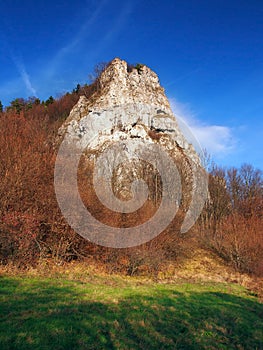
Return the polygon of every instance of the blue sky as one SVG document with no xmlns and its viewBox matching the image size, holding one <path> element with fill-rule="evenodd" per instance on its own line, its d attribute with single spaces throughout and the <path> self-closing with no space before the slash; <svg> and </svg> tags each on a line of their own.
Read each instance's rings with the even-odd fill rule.
<svg viewBox="0 0 263 350">
<path fill-rule="evenodd" d="M 56 97 L 67 91 L 71 91 L 78 83 L 86 83 L 95 63 L 109 61 L 115 57 L 119 57 L 133 63 L 141 62 L 153 69 L 159 76 L 175 112 L 186 121 L 202 145 L 219 165 L 228 166 L 238 166 L 246 162 L 263 169 L 263 12 L 263 0 L 188 0 L 184 1 L 130 0 L 65 1 L 59 0 L 1 0 L 0 40 L 0 99 L 6 106 L 16 97 L 27 97 L 35 95 L 41 99 L 45 99 L 52 95 Z"/>
</svg>

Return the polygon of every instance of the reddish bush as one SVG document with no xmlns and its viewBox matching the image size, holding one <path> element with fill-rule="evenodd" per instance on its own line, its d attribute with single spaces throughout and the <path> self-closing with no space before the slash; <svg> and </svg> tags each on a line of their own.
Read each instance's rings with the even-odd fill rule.
<svg viewBox="0 0 263 350">
<path fill-rule="evenodd" d="M 39 252 L 37 239 L 39 232 L 39 223 L 35 216 L 29 213 L 24 213 L 11 210 L 4 214 L 2 218 L 0 226 L 1 232 L 4 233 L 1 238 L 1 254 L 7 262 L 10 258 L 13 261 L 17 260 L 21 264 L 31 264 L 35 262 L 39 255 Z"/>
<path fill-rule="evenodd" d="M 262 264 L 263 258 L 263 203 L 262 180 L 262 172 L 249 165 L 244 165 L 239 169 L 231 169 L 227 171 L 213 172 L 209 182 L 210 197 L 202 215 L 200 222 L 200 229 L 206 245 L 210 247 L 226 260 L 233 264 L 238 270 L 256 274 L 263 275 L 263 268 Z M 223 184 L 220 191 L 220 183 Z M 219 173 L 222 176 L 218 177 Z"/>
</svg>

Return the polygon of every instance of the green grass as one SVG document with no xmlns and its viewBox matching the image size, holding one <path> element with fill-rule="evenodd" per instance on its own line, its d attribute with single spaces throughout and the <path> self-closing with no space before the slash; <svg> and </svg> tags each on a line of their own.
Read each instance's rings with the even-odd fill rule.
<svg viewBox="0 0 263 350">
<path fill-rule="evenodd" d="M 94 277 L 87 281 L 70 280 L 64 277 L 49 278 L 26 276 L 2 276 L 0 280 L 0 312 L 1 316 L 0 331 L 0 349 L 68 349 L 177 349 L 263 349 L 263 305 L 244 289 L 236 285 L 224 284 L 160 284 L 115 277 Z"/>
</svg>

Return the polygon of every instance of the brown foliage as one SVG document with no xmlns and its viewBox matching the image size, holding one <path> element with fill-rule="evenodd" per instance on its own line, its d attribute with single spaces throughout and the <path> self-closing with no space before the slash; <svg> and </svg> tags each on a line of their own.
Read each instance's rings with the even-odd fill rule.
<svg viewBox="0 0 263 350">
<path fill-rule="evenodd" d="M 230 169 L 226 172 L 220 169 L 211 173 L 209 186 L 210 196 L 199 222 L 202 236 L 206 245 L 215 251 L 222 257 L 240 271 L 263 275 L 263 267 L 262 263 L 263 259 L 263 204 L 262 175 L 261 171 L 256 169 L 249 165 L 244 165 L 239 169 Z"/>
<path fill-rule="evenodd" d="M 42 120 L 25 115 L 23 111 L 19 114 L 9 110 L 0 120 L 0 173 L 1 177 L 0 190 L 0 258 L 4 262 L 15 261 L 20 265 L 32 263 L 39 257 L 51 256 L 57 259 L 68 259 L 76 254 L 72 252 L 73 245 L 72 240 L 76 240 L 76 245 L 80 244 L 78 239 L 64 220 L 57 205 L 53 183 L 53 178 L 55 155 L 52 136 L 54 132 L 54 126 L 47 118 Z"/>
</svg>

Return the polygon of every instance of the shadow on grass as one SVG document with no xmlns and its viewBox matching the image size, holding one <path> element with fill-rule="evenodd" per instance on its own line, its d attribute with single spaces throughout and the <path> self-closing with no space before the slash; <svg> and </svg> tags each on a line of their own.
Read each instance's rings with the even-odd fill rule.
<svg viewBox="0 0 263 350">
<path fill-rule="evenodd" d="M 218 292 L 179 291 L 174 287 L 149 288 L 146 292 L 135 289 L 128 293 L 119 294 L 116 299 L 113 289 L 110 295 L 103 301 L 103 290 L 100 299 L 94 292 L 96 285 L 91 286 L 78 282 L 63 283 L 58 281 L 19 279 L 5 277 L 0 279 L 1 316 L 0 331 L 0 346 L 1 350 L 10 349 L 151 349 L 263 349 L 263 306 L 254 299 Z M 107 286 L 103 286 L 107 295 Z"/>
</svg>

